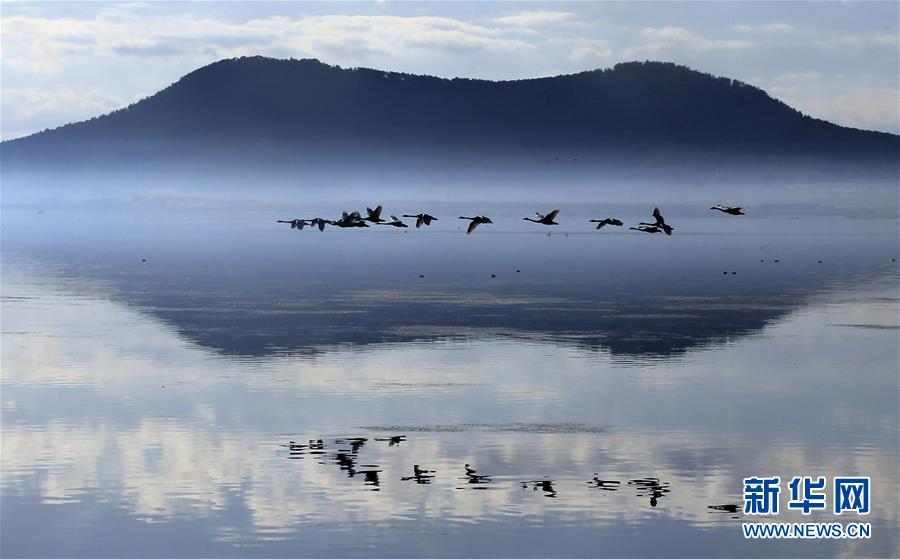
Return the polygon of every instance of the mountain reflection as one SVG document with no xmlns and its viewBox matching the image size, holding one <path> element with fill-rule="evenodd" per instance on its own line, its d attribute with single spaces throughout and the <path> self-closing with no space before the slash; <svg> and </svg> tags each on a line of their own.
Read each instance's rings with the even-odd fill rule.
<svg viewBox="0 0 900 559">
<path fill-rule="evenodd" d="M 100 285 L 110 296 L 164 322 L 183 339 L 223 355 L 255 359 L 279 355 L 314 357 L 338 347 L 423 342 L 474 336 L 479 331 L 512 338 L 537 339 L 589 351 L 602 351 L 623 359 L 668 358 L 756 333 L 819 294 L 834 288 L 896 271 L 896 242 L 876 237 L 847 239 L 840 256 L 818 263 L 833 250 L 824 239 L 753 234 L 728 239 L 720 235 L 685 235 L 663 239 L 616 235 L 557 235 L 551 239 L 529 234 L 483 235 L 476 245 L 459 235 L 442 235 L 434 228 L 408 235 L 284 235 L 281 229 L 259 232 L 257 223 L 246 217 L 216 240 L 193 239 L 193 229 L 163 238 L 159 232 L 144 231 L 139 244 L 159 257 L 136 255 L 127 240 L 110 241 L 106 232 L 80 232 L 84 243 L 61 250 L 49 245 L 4 240 L 6 252 L 56 263 L 56 272 L 71 279 Z M 101 251 L 91 234 L 104 238 Z"/>
</svg>

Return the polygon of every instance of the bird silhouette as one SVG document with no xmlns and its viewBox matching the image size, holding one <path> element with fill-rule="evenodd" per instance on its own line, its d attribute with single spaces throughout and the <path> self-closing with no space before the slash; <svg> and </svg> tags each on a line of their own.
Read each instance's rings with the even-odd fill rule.
<svg viewBox="0 0 900 559">
<path fill-rule="evenodd" d="M 743 209 L 740 207 L 729 207 L 723 206 L 720 204 L 710 208 L 710 210 L 717 210 L 730 215 L 746 215 L 741 210 Z"/>
<path fill-rule="evenodd" d="M 467 229 L 467 234 L 471 234 L 475 230 L 477 226 L 484 223 L 488 224 L 493 223 L 491 219 L 487 217 L 483 216 L 477 216 L 471 217 L 459 216 L 459 220 L 460 219 L 472 220 Z"/>
<path fill-rule="evenodd" d="M 294 219 L 292 220 L 277 220 L 277 223 L 286 223 L 291 225 L 291 229 L 296 229 L 301 230 L 308 224 L 307 220 L 299 219 Z"/>
<path fill-rule="evenodd" d="M 403 214 L 402 217 L 416 218 L 416 228 L 420 228 L 423 224 L 429 226 L 433 220 L 434 221 L 439 219 L 426 213 L 421 213 L 419 214 Z"/>
<path fill-rule="evenodd" d="M 556 209 L 545 215 L 536 212 L 537 219 L 528 218 L 528 217 L 522 218 L 525 220 L 545 225 L 559 225 L 554 220 L 559 212 L 560 210 Z"/>
<path fill-rule="evenodd" d="M 623 226 L 623 222 L 617 219 L 613 218 L 605 218 L 601 220 L 593 219 L 589 221 L 593 223 L 597 223 L 596 229 L 601 229 L 605 226 L 609 225 L 618 226 Z"/>
<path fill-rule="evenodd" d="M 664 219 L 658 207 L 654 209 L 652 215 L 657 220 L 653 223 L 648 223 L 642 222 L 638 225 L 647 226 L 653 226 L 663 230 L 667 235 L 671 236 L 672 232 L 674 228 L 666 224 Z"/>
<path fill-rule="evenodd" d="M 326 223 L 328 223 L 328 221 L 322 218 L 317 217 L 311 220 L 308 220 L 308 225 L 318 227 L 319 231 L 324 231 Z"/>
<path fill-rule="evenodd" d="M 367 207 L 366 210 L 368 215 L 363 220 L 374 223 L 381 223 L 386 221 L 380 217 L 382 210 L 382 206 L 378 205 L 374 210 Z"/>
<path fill-rule="evenodd" d="M 631 227 L 628 229 L 649 233 L 659 233 L 663 231 L 658 227 L 650 225 L 641 225 L 638 227 Z"/>
<path fill-rule="evenodd" d="M 408 227 L 407 225 L 394 215 L 390 215 L 392 221 L 388 222 L 383 221 L 376 224 L 385 225 L 392 226 L 400 228 L 404 228 Z"/>
<path fill-rule="evenodd" d="M 342 228 L 359 227 L 369 227 L 367 223 L 362 219 L 360 214 L 357 210 L 349 213 L 345 211 L 342 213 L 342 217 L 338 220 L 332 221 L 328 221 L 329 224 Z"/>
</svg>

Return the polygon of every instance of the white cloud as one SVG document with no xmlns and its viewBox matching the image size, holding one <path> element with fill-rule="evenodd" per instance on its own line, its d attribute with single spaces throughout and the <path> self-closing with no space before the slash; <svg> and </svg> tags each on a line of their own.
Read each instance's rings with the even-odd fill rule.
<svg viewBox="0 0 900 559">
<path fill-rule="evenodd" d="M 798 81 L 802 81 L 804 82 L 818 80 L 823 76 L 819 72 L 810 70 L 784 74 L 777 77 L 776 80 Z"/>
<path fill-rule="evenodd" d="M 625 54 L 629 57 L 640 57 L 650 55 L 657 55 L 675 49 L 700 52 L 714 50 L 733 50 L 746 49 L 756 46 L 754 42 L 745 40 L 723 39 L 711 39 L 682 27 L 672 26 L 663 27 L 646 27 L 641 32 L 641 36 L 646 42 L 626 50 Z"/>
<path fill-rule="evenodd" d="M 745 24 L 738 24 L 730 26 L 732 29 L 743 33 L 757 33 L 776 32 L 781 33 L 795 31 L 796 27 L 787 23 L 772 22 L 774 23 L 758 24 L 753 25 Z"/>
<path fill-rule="evenodd" d="M 805 92 L 801 87 L 790 91 L 784 91 L 782 100 L 806 114 L 846 126 L 890 131 L 894 133 L 900 133 L 900 90 L 893 88 L 864 88 L 837 95 L 815 98 L 802 96 Z"/>
<path fill-rule="evenodd" d="M 524 11 L 514 15 L 493 18 L 495 22 L 505 25 L 528 27 L 538 26 L 543 25 L 562 22 L 570 19 L 575 15 L 569 12 L 545 11 Z"/>
<path fill-rule="evenodd" d="M 126 102 L 97 88 L 89 89 L 74 89 L 58 87 L 54 89 L 24 88 L 5 88 L 0 90 L 4 103 L 4 113 L 13 118 L 29 118 L 46 113 L 55 113 L 72 110 L 92 113 L 105 112 L 122 107 Z"/>
<path fill-rule="evenodd" d="M 816 45 L 823 48 L 832 49 L 851 48 L 855 49 L 876 48 L 897 48 L 900 43 L 900 37 L 896 34 L 884 33 L 869 35 L 841 35 L 815 41 Z"/>
</svg>

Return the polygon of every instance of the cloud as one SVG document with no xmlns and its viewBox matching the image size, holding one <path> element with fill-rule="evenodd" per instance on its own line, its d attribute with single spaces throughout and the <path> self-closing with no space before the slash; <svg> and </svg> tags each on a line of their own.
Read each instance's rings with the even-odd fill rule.
<svg viewBox="0 0 900 559">
<path fill-rule="evenodd" d="M 831 121 L 846 126 L 889 131 L 896 134 L 900 133 L 900 90 L 883 86 L 882 88 L 861 88 L 842 94 L 813 98 L 800 96 L 805 91 L 801 88 L 776 93 L 784 93 L 782 100 L 806 114 Z"/>
<path fill-rule="evenodd" d="M 731 26 L 732 29 L 743 33 L 762 33 L 773 32 L 782 33 L 795 31 L 797 28 L 794 26 L 786 23 L 772 22 L 774 23 L 758 24 L 753 25 L 743 24 L 736 24 Z"/>
<path fill-rule="evenodd" d="M 493 21 L 505 25 L 527 27 L 539 26 L 543 25 L 563 22 L 572 18 L 574 14 L 568 12 L 546 11 L 525 11 L 518 14 L 494 18 Z"/>
<path fill-rule="evenodd" d="M 500 30 L 448 17 L 430 16 L 407 17 L 383 15 L 368 16 L 352 15 L 333 15 L 292 18 L 281 15 L 235 23 L 187 15 L 164 17 L 140 14 L 117 7 L 114 12 L 104 12 L 92 20 L 11 16 L 2 21 L 2 31 L 9 55 L 4 58 L 5 63 L 23 70 L 58 71 L 57 61 L 65 56 L 104 57 L 178 57 L 192 54 L 218 58 L 285 50 L 295 56 L 314 56 L 328 58 L 335 52 L 364 58 L 376 54 L 407 56 L 417 53 L 489 50 L 494 53 L 525 48 L 529 45 L 517 38 L 503 35 Z M 331 60 L 338 63 L 353 64 L 355 60 Z"/>
<path fill-rule="evenodd" d="M 657 55 L 674 49 L 694 51 L 729 50 L 747 49 L 755 46 L 754 42 L 745 40 L 723 39 L 711 39 L 682 27 L 670 26 L 663 27 L 646 27 L 641 32 L 641 37 L 648 42 L 629 48 L 625 52 L 628 57 L 640 57 L 650 55 Z"/>
<path fill-rule="evenodd" d="M 806 82 L 817 80 L 823 77 L 819 72 L 811 70 L 782 74 L 775 78 L 776 81 L 790 81 L 795 82 L 797 81 Z"/>
<path fill-rule="evenodd" d="M 870 35 L 841 35 L 815 41 L 816 46 L 829 49 L 851 48 L 860 50 L 867 48 L 892 48 L 896 49 L 900 43 L 900 35 L 888 33 L 881 33 Z"/>
<path fill-rule="evenodd" d="M 5 88 L 0 91 L 3 101 L 3 112 L 5 118 L 19 119 L 28 119 L 48 114 L 57 114 L 75 110 L 90 115 L 109 111 L 126 105 L 125 101 L 98 88 L 84 89 L 60 88 L 51 89 L 31 88 Z"/>
</svg>

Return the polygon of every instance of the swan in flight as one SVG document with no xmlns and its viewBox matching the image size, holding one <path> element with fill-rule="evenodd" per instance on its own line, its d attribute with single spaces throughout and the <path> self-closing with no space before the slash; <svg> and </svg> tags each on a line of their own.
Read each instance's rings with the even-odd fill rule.
<svg viewBox="0 0 900 559">
<path fill-rule="evenodd" d="M 601 229 L 605 226 L 609 225 L 618 226 L 623 226 L 623 222 L 617 219 L 613 218 L 606 218 L 601 220 L 593 219 L 589 221 L 598 224 L 596 229 Z"/>
<path fill-rule="evenodd" d="M 649 233 L 657 233 L 662 232 L 660 228 L 653 225 L 641 225 L 638 227 L 631 227 L 628 229 Z"/>
<path fill-rule="evenodd" d="M 403 217 L 416 218 L 416 228 L 420 228 L 423 224 L 429 226 L 432 221 L 438 220 L 437 218 L 426 213 L 421 213 L 413 215 L 409 214 L 403 214 L 402 218 Z"/>
<path fill-rule="evenodd" d="M 491 219 L 487 217 L 483 216 L 477 216 L 471 217 L 459 216 L 459 220 L 460 219 L 472 220 L 467 229 L 467 234 L 471 234 L 476 228 L 480 224 L 484 223 L 489 224 L 493 223 Z"/>
<path fill-rule="evenodd" d="M 307 220 L 299 219 L 294 219 L 292 220 L 277 220 L 277 223 L 287 223 L 291 225 L 291 229 L 296 229 L 301 230 L 308 224 Z"/>
<path fill-rule="evenodd" d="M 710 208 L 710 210 L 717 210 L 730 215 L 746 215 L 741 210 L 743 209 L 740 207 L 728 207 L 718 204 L 718 205 Z"/>
<path fill-rule="evenodd" d="M 367 221 L 374 223 L 381 223 L 385 221 L 385 220 L 381 218 L 382 206 L 378 205 L 374 210 L 367 207 L 366 210 L 368 215 L 362 220 Z"/>
<path fill-rule="evenodd" d="M 641 226 L 646 226 L 655 227 L 664 231 L 667 235 L 671 236 L 674 228 L 666 224 L 664 219 L 658 207 L 655 207 L 652 216 L 656 219 L 656 223 L 648 223 L 642 222 L 638 224 Z"/>
<path fill-rule="evenodd" d="M 382 225 L 392 226 L 400 228 L 404 228 L 408 227 L 407 225 L 394 215 L 390 215 L 392 221 L 388 222 L 383 221 L 377 224 Z"/>
<path fill-rule="evenodd" d="M 354 211 L 350 213 L 344 211 L 340 220 L 332 221 L 328 221 L 329 224 L 343 228 L 354 227 L 369 227 L 361 217 L 358 211 Z"/>
<path fill-rule="evenodd" d="M 559 225 L 554 220 L 559 212 L 560 210 L 556 209 L 545 215 L 536 212 L 537 219 L 528 218 L 528 217 L 522 218 L 525 220 L 545 225 Z"/>
</svg>

